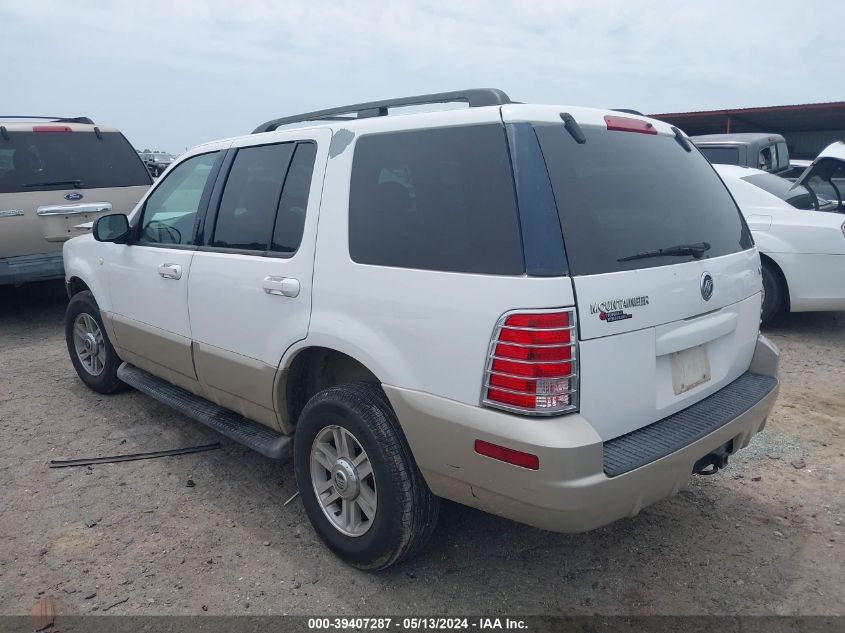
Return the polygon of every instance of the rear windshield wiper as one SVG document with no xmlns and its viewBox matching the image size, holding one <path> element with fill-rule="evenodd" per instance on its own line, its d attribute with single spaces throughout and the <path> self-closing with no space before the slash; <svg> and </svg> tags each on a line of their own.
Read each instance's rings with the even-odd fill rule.
<svg viewBox="0 0 845 633">
<path fill-rule="evenodd" d="M 34 187 L 52 186 L 67 185 L 71 185 L 75 188 L 82 188 L 83 186 L 82 181 L 77 179 L 78 180 L 69 180 L 53 181 L 24 184 L 23 187 L 29 188 Z"/>
<path fill-rule="evenodd" d="M 683 244 L 655 250 L 642 252 L 616 260 L 620 262 L 664 256 L 683 256 L 690 255 L 699 260 L 708 249 L 712 246 L 707 242 L 698 242 L 700 243 Z"/>
</svg>

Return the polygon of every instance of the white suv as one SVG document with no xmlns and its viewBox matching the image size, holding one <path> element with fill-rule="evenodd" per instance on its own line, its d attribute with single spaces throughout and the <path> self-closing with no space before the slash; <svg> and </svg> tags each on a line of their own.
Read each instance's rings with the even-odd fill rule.
<svg viewBox="0 0 845 633">
<path fill-rule="evenodd" d="M 499 90 L 473 90 L 349 106 L 270 121 L 248 136 L 203 145 L 179 157 L 131 214 L 99 218 L 92 234 L 66 243 L 65 260 L 69 293 L 66 332 L 70 356 L 82 381 L 105 394 L 130 385 L 272 458 L 292 457 L 303 504 L 318 534 L 338 555 L 361 569 L 382 569 L 422 548 L 435 526 L 440 496 L 535 526 L 558 531 L 585 531 L 631 515 L 682 488 L 691 474 L 716 472 L 763 427 L 777 393 L 777 349 L 758 334 L 761 302 L 760 258 L 735 203 L 707 161 L 680 131 L 658 121 L 614 111 L 513 103 Z M 400 107 L 465 100 L 470 107 L 393 116 Z"/>
</svg>

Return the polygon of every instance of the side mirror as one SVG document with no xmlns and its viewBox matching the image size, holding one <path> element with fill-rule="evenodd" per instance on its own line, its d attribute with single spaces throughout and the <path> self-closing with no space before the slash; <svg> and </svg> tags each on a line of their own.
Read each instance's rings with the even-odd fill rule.
<svg viewBox="0 0 845 633">
<path fill-rule="evenodd" d="M 110 214 L 101 217 L 96 220 L 93 226 L 93 234 L 96 241 L 104 242 L 123 243 L 129 235 L 130 229 L 127 216 L 123 214 Z"/>
</svg>

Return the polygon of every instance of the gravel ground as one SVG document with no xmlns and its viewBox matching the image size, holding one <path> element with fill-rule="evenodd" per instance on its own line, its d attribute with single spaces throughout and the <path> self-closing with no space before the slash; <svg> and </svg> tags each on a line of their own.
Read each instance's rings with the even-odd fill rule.
<svg viewBox="0 0 845 633">
<path fill-rule="evenodd" d="M 448 503 L 433 541 L 421 557 L 380 574 L 359 573 L 336 560 L 314 535 L 299 501 L 282 506 L 295 491 L 292 467 L 272 462 L 229 441 L 134 391 L 105 398 L 86 389 L 74 374 L 65 346 L 62 321 L 65 303 L 61 284 L 41 284 L 18 289 L 0 288 L 0 539 L 0 614 L 25 614 L 41 595 L 51 595 L 60 614 L 412 614 L 796 614 L 845 615 L 845 440 L 845 313 L 791 314 L 767 332 L 781 348 L 782 392 L 765 432 L 716 476 L 694 478 L 689 490 L 618 523 L 583 535 L 556 535 Z M 48 460 L 161 450 L 219 441 L 223 450 L 147 461 L 55 470 L 47 469 Z"/>
</svg>

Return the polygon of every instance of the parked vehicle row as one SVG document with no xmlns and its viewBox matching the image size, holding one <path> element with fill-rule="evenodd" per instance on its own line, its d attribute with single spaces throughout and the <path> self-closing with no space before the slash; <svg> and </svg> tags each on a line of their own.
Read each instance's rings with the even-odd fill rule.
<svg viewBox="0 0 845 633">
<path fill-rule="evenodd" d="M 139 151 L 138 153 L 141 158 L 153 177 L 159 177 L 164 171 L 173 161 L 175 157 L 170 153 L 157 151 L 153 152 L 145 151 Z"/>
<path fill-rule="evenodd" d="M 824 211 L 842 211 L 845 188 L 845 142 L 839 141 L 830 144 L 812 161 L 790 159 L 784 137 L 775 134 L 740 133 L 704 135 L 691 137 L 701 152 L 715 165 L 733 165 L 754 168 L 776 175 L 780 178 L 759 175 L 746 177 L 771 193 L 787 201 L 798 208 L 811 208 Z"/>
<path fill-rule="evenodd" d="M 763 427 L 778 392 L 777 349 L 758 333 L 763 290 L 760 258 L 737 205 L 713 169 L 683 133 L 663 122 L 609 110 L 513 103 L 499 90 L 472 90 L 347 106 L 268 121 L 248 136 L 205 144 L 182 155 L 130 213 L 101 216 L 90 234 L 65 243 L 68 352 L 81 381 L 98 392 L 111 393 L 130 385 L 272 458 L 292 457 L 301 500 L 317 533 L 341 558 L 362 569 L 382 569 L 420 550 L 434 530 L 441 497 L 546 529 L 582 532 L 631 515 L 682 488 L 691 473 L 715 473 Z M 398 107 L 464 101 L 467 108 L 391 116 Z"/>
<path fill-rule="evenodd" d="M 135 206 L 152 182 L 149 174 L 130 144 L 117 129 L 95 124 L 88 118 L 67 118 L 9 117 L 0 116 L 0 286 L 63 277 L 62 242 L 88 231 L 80 225 L 112 212 L 129 213 Z"/>
</svg>

